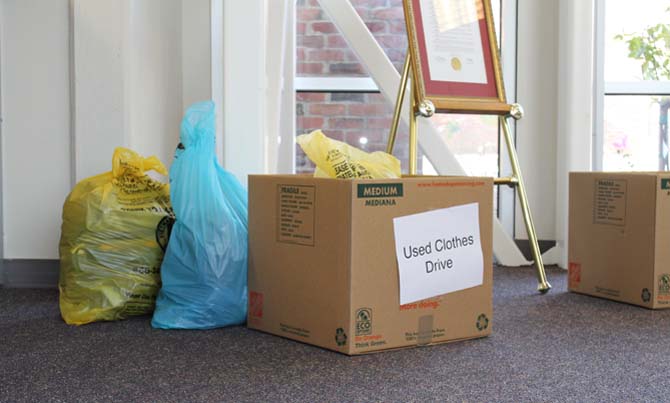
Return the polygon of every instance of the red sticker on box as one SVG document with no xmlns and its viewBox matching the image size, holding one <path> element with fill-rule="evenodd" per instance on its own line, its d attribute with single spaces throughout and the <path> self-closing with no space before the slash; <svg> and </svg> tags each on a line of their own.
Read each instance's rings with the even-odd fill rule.
<svg viewBox="0 0 670 403">
<path fill-rule="evenodd" d="M 263 318 L 263 294 L 258 292 L 250 291 L 249 296 L 249 315 L 253 317 L 259 318 Z"/>
<path fill-rule="evenodd" d="M 570 262 L 569 265 L 569 287 L 572 288 L 577 288 L 579 285 L 581 281 L 581 264 L 579 263 Z"/>
</svg>

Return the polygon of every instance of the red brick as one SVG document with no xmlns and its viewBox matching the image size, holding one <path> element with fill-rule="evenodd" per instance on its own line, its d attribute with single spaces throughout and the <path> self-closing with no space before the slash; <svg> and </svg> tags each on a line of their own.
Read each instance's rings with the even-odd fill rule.
<svg viewBox="0 0 670 403">
<path fill-rule="evenodd" d="M 333 33 L 337 33 L 338 31 L 334 24 L 330 23 L 331 22 L 317 21 L 319 22 L 314 22 L 310 23 L 310 31 L 314 33 L 321 33 L 326 34 Z"/>
<path fill-rule="evenodd" d="M 331 74 L 340 75 L 355 75 L 357 76 L 366 75 L 366 71 L 362 65 L 358 63 L 328 63 L 328 69 Z"/>
<path fill-rule="evenodd" d="M 362 129 L 365 125 L 365 120 L 358 118 L 328 118 L 328 127 L 338 129 Z"/>
<path fill-rule="evenodd" d="M 348 131 L 346 137 L 346 141 L 352 144 L 359 144 L 359 139 L 362 137 L 366 137 L 369 143 L 380 143 L 388 140 L 389 130 L 377 129 L 365 129 L 367 130 L 353 131 Z"/>
<path fill-rule="evenodd" d="M 390 107 L 383 104 L 350 104 L 348 107 L 348 111 L 349 115 L 354 116 L 377 116 L 384 115 L 390 113 Z"/>
<path fill-rule="evenodd" d="M 300 92 L 296 94 L 296 101 L 299 102 L 324 102 L 326 99 L 326 93 L 304 92 Z"/>
<path fill-rule="evenodd" d="M 381 94 L 377 93 L 369 93 L 367 102 L 370 103 L 382 104 L 386 105 L 387 101 L 385 97 Z"/>
<path fill-rule="evenodd" d="M 321 129 L 324 124 L 324 118 L 318 117 L 303 117 L 301 116 L 297 118 L 297 127 L 304 130 L 308 130 Z"/>
<path fill-rule="evenodd" d="M 404 14 L 403 9 L 399 7 L 393 8 L 385 8 L 376 10 L 372 12 L 374 19 L 384 20 L 399 19 L 404 19 Z"/>
<path fill-rule="evenodd" d="M 308 48 L 323 48 L 325 41 L 323 35 L 298 35 L 297 38 L 297 46 L 300 47 L 300 46 Z"/>
<path fill-rule="evenodd" d="M 299 62 L 304 61 L 305 59 L 305 49 L 300 47 L 301 48 L 297 48 L 296 56 L 296 60 Z"/>
<path fill-rule="evenodd" d="M 346 111 L 346 105 L 342 104 L 311 104 L 309 107 L 309 113 L 312 115 L 318 115 L 335 116 L 344 115 Z"/>
<path fill-rule="evenodd" d="M 404 0 L 389 0 L 389 7 L 397 7 L 402 8 L 403 6 L 402 1 Z"/>
<path fill-rule="evenodd" d="M 308 52 L 308 60 L 313 61 L 325 61 L 329 62 L 338 61 L 344 61 L 344 52 L 341 50 L 313 50 Z"/>
<path fill-rule="evenodd" d="M 401 49 L 403 50 L 395 49 L 385 49 L 385 51 L 390 60 L 395 63 L 395 62 L 399 62 L 402 64 L 404 61 L 406 53 L 406 48 Z"/>
<path fill-rule="evenodd" d="M 328 35 L 327 40 L 327 47 L 330 48 L 348 48 L 348 45 L 346 41 L 342 36 L 338 34 L 333 34 L 335 35 Z"/>
<path fill-rule="evenodd" d="M 401 34 L 406 37 L 406 28 L 405 21 L 403 20 L 399 20 L 397 21 L 389 21 L 390 29 L 390 33 L 395 34 Z"/>
<path fill-rule="evenodd" d="M 296 12 L 298 21 L 312 21 L 321 19 L 322 14 L 320 8 L 299 8 Z"/>
<path fill-rule="evenodd" d="M 393 61 L 403 61 L 405 60 L 405 56 L 407 53 L 407 48 L 404 48 L 400 49 L 386 49 L 386 54 L 392 62 Z"/>
<path fill-rule="evenodd" d="M 388 48 L 403 49 L 407 47 L 407 40 L 405 36 L 397 35 L 376 35 L 375 37 L 379 43 L 383 48 Z"/>
<path fill-rule="evenodd" d="M 345 60 L 351 62 L 358 62 L 359 60 L 358 56 L 351 50 L 346 50 L 345 55 Z"/>
<path fill-rule="evenodd" d="M 351 0 L 351 4 L 358 7 L 358 6 L 368 8 L 373 8 L 382 7 L 386 5 L 386 0 Z"/>
<path fill-rule="evenodd" d="M 386 118 L 368 118 L 367 123 L 367 127 L 370 128 L 385 128 L 390 129 L 392 118 L 388 117 L 384 117 Z"/>
<path fill-rule="evenodd" d="M 361 103 L 366 102 L 366 94 L 360 93 L 348 93 L 340 92 L 342 93 L 335 92 L 330 94 L 330 100 L 333 102 Z"/>
<path fill-rule="evenodd" d="M 298 22 L 297 24 L 296 22 L 296 33 L 299 35 L 304 35 L 306 32 L 306 23 L 302 22 Z"/>
<path fill-rule="evenodd" d="M 372 22 L 366 22 L 366 25 L 370 31 L 374 34 L 375 33 L 383 33 L 387 32 L 387 22 L 374 21 Z"/>
<path fill-rule="evenodd" d="M 335 130 L 327 129 L 329 130 L 324 130 L 323 132 L 327 137 L 332 139 L 341 141 L 345 141 L 345 131 L 339 130 Z"/>
<path fill-rule="evenodd" d="M 296 74 L 322 74 L 324 69 L 323 70 L 324 64 L 322 63 L 298 63 L 296 69 Z"/>
<path fill-rule="evenodd" d="M 366 21 L 370 20 L 370 11 L 367 7 L 363 7 L 359 6 L 354 8 L 362 20 Z"/>
<path fill-rule="evenodd" d="M 309 0 L 309 5 L 315 7 L 320 7 L 320 4 L 318 0 Z"/>
</svg>

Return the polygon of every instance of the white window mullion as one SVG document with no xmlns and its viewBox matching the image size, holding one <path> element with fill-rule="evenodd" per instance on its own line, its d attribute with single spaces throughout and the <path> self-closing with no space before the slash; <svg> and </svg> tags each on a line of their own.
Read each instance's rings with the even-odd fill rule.
<svg viewBox="0 0 670 403">
<path fill-rule="evenodd" d="M 603 168 L 604 127 L 604 97 L 605 93 L 604 70 L 604 64 L 605 56 L 604 52 L 605 46 L 605 0 L 596 0 L 595 7 L 595 15 L 594 36 L 595 40 L 594 53 L 594 109 L 593 130 L 592 137 L 593 141 L 592 150 L 592 169 L 600 172 Z"/>
<path fill-rule="evenodd" d="M 500 26 L 502 40 L 500 46 L 501 62 L 504 85 L 508 102 L 515 102 L 517 98 L 516 94 L 517 62 L 516 58 L 517 36 L 517 20 L 518 4 L 517 0 L 503 0 L 501 5 Z M 506 186 L 498 186 L 498 217 L 503 227 L 508 234 L 514 235 L 515 211 L 516 196 L 514 189 Z M 499 128 L 498 144 L 499 162 L 499 172 L 501 176 L 505 176 L 512 172 L 511 164 Z M 516 139 L 516 121 L 511 126 L 512 134 Z"/>
<path fill-rule="evenodd" d="M 267 173 L 266 156 L 267 103 L 266 61 L 266 34 L 267 0 L 257 1 L 224 1 L 223 8 L 223 56 L 224 64 L 223 73 L 224 77 L 223 100 L 223 141 L 224 167 L 236 175 L 241 182 L 246 185 L 247 174 Z"/>
</svg>

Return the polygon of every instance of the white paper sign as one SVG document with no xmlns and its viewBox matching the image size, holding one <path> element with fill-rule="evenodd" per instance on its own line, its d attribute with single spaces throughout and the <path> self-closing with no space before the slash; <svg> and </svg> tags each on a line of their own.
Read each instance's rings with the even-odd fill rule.
<svg viewBox="0 0 670 403">
<path fill-rule="evenodd" d="M 479 214 L 479 203 L 463 205 L 401 217 L 394 218 L 394 229 L 397 261 L 399 270 L 400 300 L 401 305 L 481 285 L 483 281 L 483 258 L 480 235 Z"/>
</svg>

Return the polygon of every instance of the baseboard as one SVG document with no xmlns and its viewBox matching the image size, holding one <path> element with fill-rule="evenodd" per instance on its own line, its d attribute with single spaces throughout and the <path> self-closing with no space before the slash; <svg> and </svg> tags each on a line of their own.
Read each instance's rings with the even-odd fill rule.
<svg viewBox="0 0 670 403">
<path fill-rule="evenodd" d="M 2 286 L 8 288 L 56 288 L 58 284 L 59 272 L 59 260 L 42 259 L 38 260 L 34 259 L 6 259 L 2 261 L 3 273 Z"/>
</svg>

